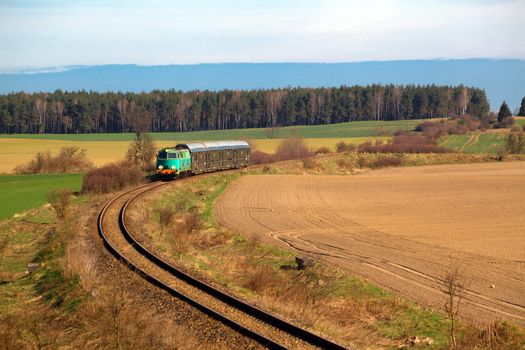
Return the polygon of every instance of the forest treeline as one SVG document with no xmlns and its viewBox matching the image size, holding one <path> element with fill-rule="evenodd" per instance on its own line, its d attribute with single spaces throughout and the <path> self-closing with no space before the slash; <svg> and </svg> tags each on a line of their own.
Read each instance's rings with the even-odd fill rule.
<svg viewBox="0 0 525 350">
<path fill-rule="evenodd" d="M 108 92 L 104 93 L 88 91 L 65 92 L 58 90 L 53 93 L 13 93 L 0 96 L 0 133 L 95 133 L 144 131 L 157 132 L 171 132 L 283 126 L 327 124 L 350 121 L 437 118 L 468 114 L 479 117 L 489 114 L 489 105 L 485 91 L 481 89 L 463 86 L 370 85 L 332 88 L 295 88 L 239 91 L 235 90 L 182 92 L 174 90 L 137 93 Z"/>
</svg>

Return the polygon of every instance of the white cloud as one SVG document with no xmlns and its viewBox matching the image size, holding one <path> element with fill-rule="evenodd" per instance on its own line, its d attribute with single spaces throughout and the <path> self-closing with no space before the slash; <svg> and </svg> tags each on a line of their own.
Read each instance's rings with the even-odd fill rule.
<svg viewBox="0 0 525 350">
<path fill-rule="evenodd" d="M 525 14 L 525 1 L 463 1 L 403 0 L 350 1 L 338 0 L 316 1 L 275 1 L 222 1 L 201 0 L 188 3 L 163 1 L 126 2 L 80 1 L 59 6 L 42 4 L 26 7 L 0 6 L 0 69 L 5 70 L 27 67 L 48 67 L 83 64 L 131 63 L 146 64 L 165 64 L 215 62 L 319 61 L 323 62 L 428 58 L 506 57 L 525 58 L 525 33 L 522 29 L 521 17 Z"/>
</svg>

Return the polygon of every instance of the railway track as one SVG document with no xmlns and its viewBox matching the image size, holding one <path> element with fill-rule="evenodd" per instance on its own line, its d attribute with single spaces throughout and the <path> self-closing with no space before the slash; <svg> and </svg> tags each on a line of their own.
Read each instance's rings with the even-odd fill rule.
<svg viewBox="0 0 525 350">
<path fill-rule="evenodd" d="M 136 240 L 126 224 L 126 210 L 134 200 L 145 193 L 167 185 L 163 182 L 140 186 L 123 193 L 109 201 L 100 212 L 98 220 L 98 231 L 106 247 L 115 257 L 150 283 L 181 299 L 210 317 L 219 321 L 236 331 L 268 348 L 275 349 L 302 348 L 345 349 L 341 345 L 280 318 L 232 296 L 190 275 L 184 271 L 164 261 L 147 249 Z"/>
</svg>

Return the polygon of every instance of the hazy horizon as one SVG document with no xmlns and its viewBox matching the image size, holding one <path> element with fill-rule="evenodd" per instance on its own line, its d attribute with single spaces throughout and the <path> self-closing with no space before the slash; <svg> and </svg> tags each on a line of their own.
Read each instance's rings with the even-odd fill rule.
<svg viewBox="0 0 525 350">
<path fill-rule="evenodd" d="M 78 66 L 54 70 L 37 71 L 32 73 L 0 74 L 0 93 L 7 93 L 16 91 L 33 92 L 52 92 L 57 89 L 70 91 L 91 90 L 100 92 L 115 91 L 136 92 L 173 89 L 185 91 L 196 90 L 241 90 L 298 87 L 330 87 L 344 85 L 394 84 L 405 85 L 458 85 L 462 84 L 485 89 L 491 105 L 492 110 L 497 110 L 503 101 L 507 101 L 512 110 L 518 106 L 525 92 L 525 60 L 494 60 L 486 59 L 452 60 L 441 60 L 374 61 L 341 63 L 218 63 L 183 65 L 112 65 Z"/>
</svg>

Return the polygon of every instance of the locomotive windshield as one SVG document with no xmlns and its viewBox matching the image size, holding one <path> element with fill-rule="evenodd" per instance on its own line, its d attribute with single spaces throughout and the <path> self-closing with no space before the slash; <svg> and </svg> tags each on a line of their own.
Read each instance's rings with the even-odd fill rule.
<svg viewBox="0 0 525 350">
<path fill-rule="evenodd" d="M 159 159 L 167 159 L 167 153 L 164 149 L 163 151 L 159 151 L 158 156 Z"/>
</svg>

